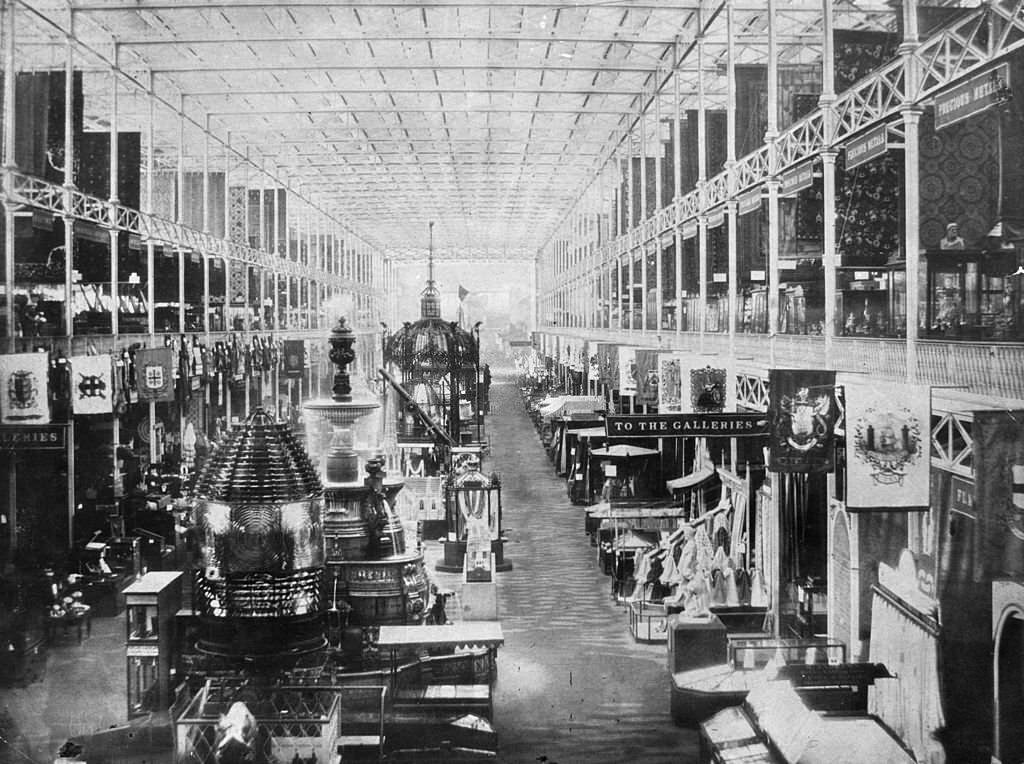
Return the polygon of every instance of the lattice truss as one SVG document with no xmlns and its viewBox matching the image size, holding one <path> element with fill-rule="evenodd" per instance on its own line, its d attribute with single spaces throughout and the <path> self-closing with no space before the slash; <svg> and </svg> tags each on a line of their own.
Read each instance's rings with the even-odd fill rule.
<svg viewBox="0 0 1024 764">
<path fill-rule="evenodd" d="M 973 436 L 972 431 L 973 421 L 969 416 L 948 412 L 944 413 L 933 413 L 931 431 L 931 455 L 933 463 L 948 471 L 969 477 L 973 476 Z"/>
</svg>

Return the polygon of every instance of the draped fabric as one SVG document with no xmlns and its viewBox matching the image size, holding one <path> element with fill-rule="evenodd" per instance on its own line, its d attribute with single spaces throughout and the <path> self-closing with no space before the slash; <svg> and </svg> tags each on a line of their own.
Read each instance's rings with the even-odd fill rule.
<svg viewBox="0 0 1024 764">
<path fill-rule="evenodd" d="M 881 588 L 875 590 L 872 604 L 870 662 L 883 663 L 894 677 L 890 679 L 878 679 L 869 693 L 868 711 L 881 719 L 912 749 L 919 762 L 942 764 L 946 759 L 942 746 L 932 735 L 945 724 L 941 702 L 936 631 L 909 617 Z"/>
</svg>

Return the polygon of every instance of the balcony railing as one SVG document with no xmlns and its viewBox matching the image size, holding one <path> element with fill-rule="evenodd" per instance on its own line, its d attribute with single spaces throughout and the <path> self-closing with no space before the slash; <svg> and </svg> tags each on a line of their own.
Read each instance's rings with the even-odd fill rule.
<svg viewBox="0 0 1024 764">
<path fill-rule="evenodd" d="M 747 366 L 752 364 L 764 368 L 833 368 L 838 371 L 864 374 L 874 378 L 901 381 L 907 380 L 907 342 L 903 339 L 834 337 L 830 364 L 825 363 L 825 337 L 818 335 L 776 335 L 773 359 L 769 335 L 762 334 L 737 334 L 734 341 L 735 357 Z M 1024 343 L 990 343 L 957 341 L 919 340 L 916 344 L 916 382 L 926 385 L 962 387 L 975 394 L 1024 400 Z M 705 333 L 702 340 L 699 332 L 653 332 L 548 327 L 542 331 L 563 335 L 575 335 L 586 339 L 647 347 L 656 347 L 666 352 L 680 351 L 727 357 L 730 353 L 730 339 L 727 333 Z"/>
</svg>

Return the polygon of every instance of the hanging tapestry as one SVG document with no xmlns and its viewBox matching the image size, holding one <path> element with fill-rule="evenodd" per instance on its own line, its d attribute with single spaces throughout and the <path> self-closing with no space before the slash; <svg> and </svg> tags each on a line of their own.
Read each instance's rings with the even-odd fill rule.
<svg viewBox="0 0 1024 764">
<path fill-rule="evenodd" d="M 631 347 L 619 346 L 618 351 L 619 387 L 620 395 L 629 396 L 635 395 L 637 391 L 636 376 L 636 352 L 637 348 Z"/>
<path fill-rule="evenodd" d="M 980 569 L 975 573 L 983 578 L 1014 577 L 1024 574 L 1024 425 L 1024 410 L 1005 410 L 1001 411 L 975 411 L 973 423 L 975 487 L 974 507 L 979 510 L 979 519 L 982 524 L 982 548 L 976 558 L 976 563 Z"/>
<path fill-rule="evenodd" d="M 645 405 L 658 405 L 660 384 L 658 373 L 658 361 L 659 355 L 656 350 L 638 349 L 635 354 L 636 368 L 637 403 Z"/>
<path fill-rule="evenodd" d="M 660 413 L 677 413 L 682 411 L 681 398 L 682 394 L 679 356 L 674 354 L 658 354 L 658 408 Z"/>
<path fill-rule="evenodd" d="M 769 419 L 771 428 L 768 469 L 775 472 L 809 473 L 833 470 L 834 462 L 834 425 L 838 408 L 835 401 L 835 372 L 828 370 L 796 370 L 777 369 L 769 371 Z"/>
<path fill-rule="evenodd" d="M 689 388 L 691 408 L 694 413 L 719 413 L 725 410 L 728 396 L 728 372 L 726 368 L 708 366 L 691 368 L 689 375 L 690 381 Z"/>
<path fill-rule="evenodd" d="M 0 420 L 4 424 L 45 424 L 50 421 L 48 380 L 49 374 L 49 358 L 47 353 L 24 353 L 0 356 L 0 371 L 4 384 L 3 406 L 0 410 Z"/>
<path fill-rule="evenodd" d="M 302 340 L 284 340 L 284 370 L 287 377 L 300 377 L 305 367 L 305 342 Z"/>
<path fill-rule="evenodd" d="M 72 385 L 71 383 L 73 412 L 77 415 L 102 414 L 111 413 L 113 407 L 114 389 L 112 381 L 112 366 L 110 356 L 106 354 L 90 356 L 84 355 L 71 357 Z"/>
<path fill-rule="evenodd" d="M 928 457 L 928 437 L 930 422 L 930 391 L 924 387 L 890 383 L 876 383 L 872 385 L 848 385 L 845 390 L 847 443 L 847 485 L 855 487 L 847 495 L 847 508 L 851 510 L 897 508 L 927 510 L 929 506 L 930 484 L 930 461 Z"/>
<path fill-rule="evenodd" d="M 169 401 L 174 399 L 174 376 L 173 372 L 175 362 L 173 349 L 169 347 L 149 348 L 138 351 L 136 362 L 137 368 L 137 385 L 140 401 Z"/>
</svg>

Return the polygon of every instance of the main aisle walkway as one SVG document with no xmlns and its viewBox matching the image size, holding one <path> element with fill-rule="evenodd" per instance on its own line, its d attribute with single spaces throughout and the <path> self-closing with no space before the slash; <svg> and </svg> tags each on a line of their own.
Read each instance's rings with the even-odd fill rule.
<svg viewBox="0 0 1024 764">
<path fill-rule="evenodd" d="M 527 413 L 519 391 L 507 375 L 495 376 L 487 427 L 493 453 L 488 461 L 502 476 L 503 521 L 511 541 L 505 548 L 514 570 L 498 575 L 499 609 L 507 644 L 499 651 L 494 717 L 499 736 L 502 762 L 598 763 L 609 762 L 687 762 L 697 760 L 697 733 L 675 727 L 670 717 L 666 646 L 635 644 L 629 633 L 626 613 L 610 597 L 610 580 L 597 568 L 596 553 L 584 533 L 583 510 L 567 501 L 564 479 L 556 477 Z"/>
</svg>

